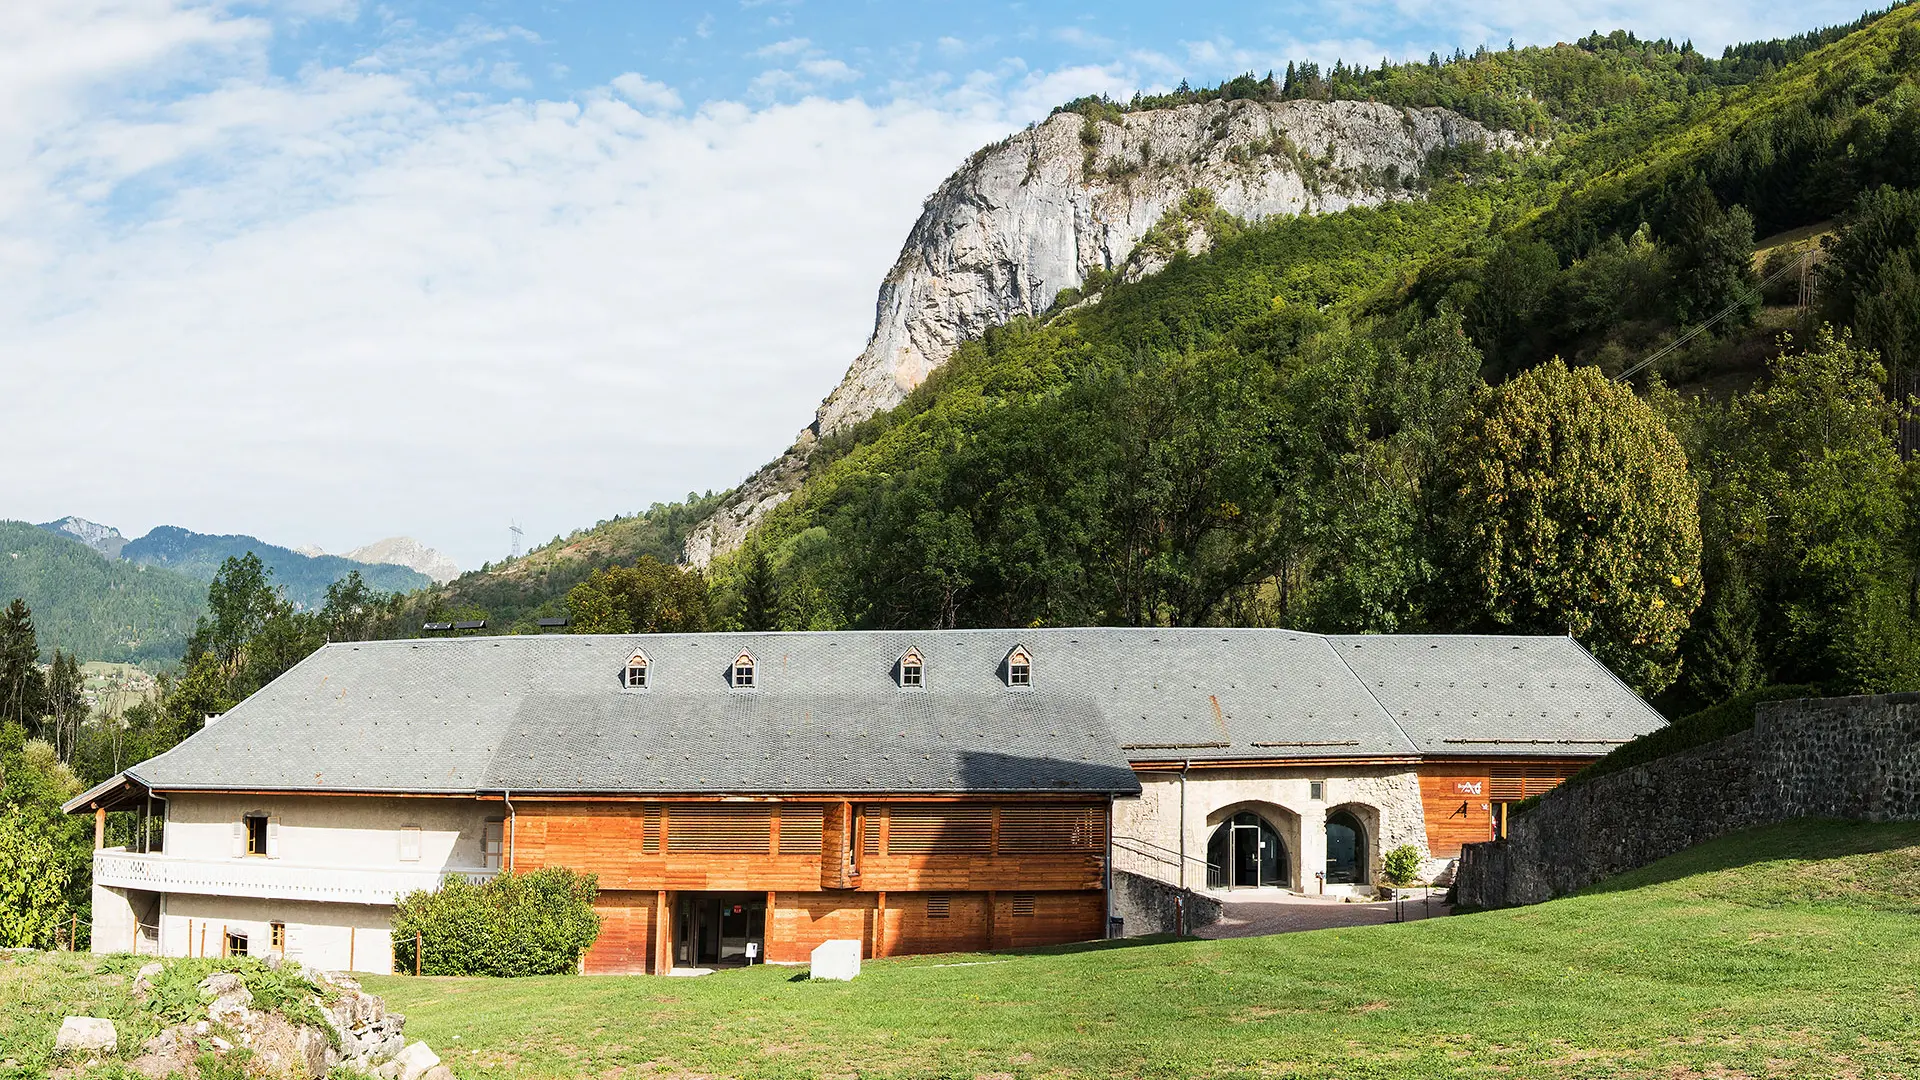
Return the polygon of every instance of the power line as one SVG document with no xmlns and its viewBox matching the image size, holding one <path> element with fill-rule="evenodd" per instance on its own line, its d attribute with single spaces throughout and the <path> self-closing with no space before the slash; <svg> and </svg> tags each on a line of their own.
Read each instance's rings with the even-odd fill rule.
<svg viewBox="0 0 1920 1080">
<path fill-rule="evenodd" d="M 1761 282 L 1758 290 L 1748 290 L 1742 286 L 1736 286 L 1742 296 L 1722 309 L 1710 319 L 1693 327 L 1681 336 L 1614 377 L 1614 381 L 1624 381 L 1670 354 L 1692 339 L 1741 308 L 1750 300 L 1759 299 L 1763 290 L 1793 272 L 1803 271 L 1816 251 L 1809 249 L 1799 259 L 1777 271 Z"/>
</svg>

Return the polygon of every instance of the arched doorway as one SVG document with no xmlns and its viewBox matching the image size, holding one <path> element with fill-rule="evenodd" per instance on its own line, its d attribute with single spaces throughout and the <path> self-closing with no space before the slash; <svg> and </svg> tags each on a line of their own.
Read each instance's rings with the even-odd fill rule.
<svg viewBox="0 0 1920 1080">
<path fill-rule="evenodd" d="M 1208 844 L 1208 888 L 1228 888 L 1284 887 L 1289 884 L 1290 860 L 1278 832 L 1263 818 L 1251 811 L 1241 811 L 1219 825 L 1213 833 Z"/>
<path fill-rule="evenodd" d="M 1326 863 L 1325 882 L 1329 884 L 1357 884 L 1365 882 L 1368 864 L 1366 831 L 1360 820 L 1350 812 L 1338 811 L 1326 817 Z"/>
</svg>

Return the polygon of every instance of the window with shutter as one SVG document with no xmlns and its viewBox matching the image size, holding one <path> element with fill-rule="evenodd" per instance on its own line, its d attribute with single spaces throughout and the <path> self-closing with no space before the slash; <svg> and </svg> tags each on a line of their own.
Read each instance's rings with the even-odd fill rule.
<svg viewBox="0 0 1920 1080">
<path fill-rule="evenodd" d="M 505 825 L 504 819 L 494 818 L 484 821 L 482 837 L 483 867 L 497 870 L 503 866 L 505 845 L 504 841 Z"/>
<path fill-rule="evenodd" d="M 399 829 L 399 861 L 414 862 L 421 860 L 421 828 L 416 825 L 405 825 Z"/>
<path fill-rule="evenodd" d="M 266 857 L 268 853 L 268 817 L 260 813 L 249 813 L 243 818 L 244 840 L 244 855 L 256 857 Z"/>
<path fill-rule="evenodd" d="M 819 806 L 789 805 L 780 807 L 779 855 L 817 855 L 822 853 L 823 808 Z"/>
<path fill-rule="evenodd" d="M 1494 765 L 1490 771 L 1488 797 L 1494 801 L 1517 801 L 1525 796 L 1525 769 L 1518 765 Z"/>
<path fill-rule="evenodd" d="M 668 846 L 669 852 L 693 852 L 751 854 L 768 854 L 771 843 L 771 809 L 764 806 L 688 804 L 672 806 L 669 817 Z"/>
<path fill-rule="evenodd" d="M 965 855 L 990 853 L 992 844 L 992 808 L 988 806 L 934 806 L 898 805 L 889 808 L 887 853 L 893 854 Z"/>
<path fill-rule="evenodd" d="M 1004 806 L 1000 811 L 999 852 L 1004 853 L 1047 853 L 1061 851 L 1097 851 L 1105 848 L 1104 808 L 1093 806 Z"/>
<path fill-rule="evenodd" d="M 1032 917 L 1035 913 L 1035 894 L 1015 894 L 1012 899 L 1012 915 L 1018 917 Z"/>
<path fill-rule="evenodd" d="M 950 918 L 951 910 L 951 898 L 949 894 L 931 894 L 926 897 L 927 913 L 927 919 L 945 919 Z"/>
<path fill-rule="evenodd" d="M 643 807 L 642 822 L 642 853 L 658 853 L 660 849 L 660 829 L 662 817 L 662 807 L 658 804 L 647 804 Z"/>
<path fill-rule="evenodd" d="M 232 848 L 231 853 L 233 857 L 240 858 L 246 855 L 247 832 L 244 818 L 233 822 L 232 833 Z"/>
</svg>

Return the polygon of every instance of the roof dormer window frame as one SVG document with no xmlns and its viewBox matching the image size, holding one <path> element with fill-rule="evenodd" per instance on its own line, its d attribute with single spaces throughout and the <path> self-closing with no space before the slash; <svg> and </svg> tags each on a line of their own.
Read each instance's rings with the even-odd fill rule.
<svg viewBox="0 0 1920 1080">
<path fill-rule="evenodd" d="M 730 688 L 736 690 L 752 690 L 757 688 L 757 662 L 749 650 L 742 650 L 729 666 L 728 677 Z"/>
<path fill-rule="evenodd" d="M 905 690 L 925 690 L 925 662 L 916 647 L 909 647 L 898 659 L 895 666 L 895 679 L 899 688 Z"/>
<path fill-rule="evenodd" d="M 651 685 L 651 668 L 650 661 L 643 651 L 636 649 L 629 657 L 621 672 L 621 688 L 627 691 L 647 691 Z"/>
<path fill-rule="evenodd" d="M 1023 645 L 1015 645 L 1008 653 L 1002 664 L 1002 676 L 1008 688 L 1021 690 L 1032 689 L 1032 653 Z"/>
</svg>

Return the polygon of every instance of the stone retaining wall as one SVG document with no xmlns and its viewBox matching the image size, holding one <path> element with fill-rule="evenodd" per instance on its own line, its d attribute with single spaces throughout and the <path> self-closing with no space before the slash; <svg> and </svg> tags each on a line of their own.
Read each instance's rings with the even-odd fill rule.
<svg viewBox="0 0 1920 1080">
<path fill-rule="evenodd" d="M 1504 907 L 1541 902 L 1636 868 L 1734 830 L 1803 817 L 1841 818 L 1873 821 L 1920 820 L 1920 693 L 1761 703 L 1752 730 L 1548 794 L 1534 809 L 1510 822 L 1508 839 L 1465 846 L 1456 877 L 1458 903 L 1476 907 Z"/>
<path fill-rule="evenodd" d="M 1222 913 L 1222 906 L 1219 900 L 1142 875 L 1116 869 L 1113 874 L 1113 914 L 1124 920 L 1122 934 L 1127 937 L 1179 933 L 1179 916 L 1182 898 L 1185 904 L 1187 933 L 1218 921 Z"/>
</svg>

